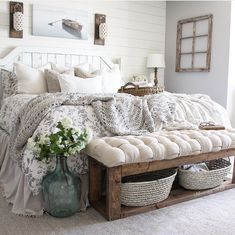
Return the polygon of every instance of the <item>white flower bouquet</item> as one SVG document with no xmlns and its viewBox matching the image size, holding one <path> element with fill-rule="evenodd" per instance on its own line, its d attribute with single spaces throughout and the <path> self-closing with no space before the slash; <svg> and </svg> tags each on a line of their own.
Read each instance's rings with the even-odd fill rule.
<svg viewBox="0 0 235 235">
<path fill-rule="evenodd" d="M 28 145 L 31 150 L 35 153 L 39 161 L 46 160 L 47 163 L 51 160 L 51 156 L 55 155 L 60 156 L 65 156 L 67 157 L 72 156 L 79 152 L 86 147 L 87 144 L 91 141 L 92 137 L 92 131 L 88 128 L 82 130 L 77 127 L 73 126 L 73 122 L 68 116 L 59 121 L 56 127 L 57 127 L 58 131 L 54 133 L 48 135 L 36 136 L 35 139 L 31 138 L 28 139 Z"/>
</svg>

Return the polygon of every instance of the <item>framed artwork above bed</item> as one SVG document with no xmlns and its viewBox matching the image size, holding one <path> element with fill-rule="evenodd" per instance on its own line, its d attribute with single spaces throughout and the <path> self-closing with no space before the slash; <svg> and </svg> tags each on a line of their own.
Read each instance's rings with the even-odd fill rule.
<svg viewBox="0 0 235 235">
<path fill-rule="evenodd" d="M 52 8 L 46 7 L 48 6 L 33 5 L 33 35 L 38 36 L 56 37 L 63 38 L 73 39 L 88 40 L 88 14 L 86 11 L 78 10 L 75 11 L 70 9 Z"/>
</svg>

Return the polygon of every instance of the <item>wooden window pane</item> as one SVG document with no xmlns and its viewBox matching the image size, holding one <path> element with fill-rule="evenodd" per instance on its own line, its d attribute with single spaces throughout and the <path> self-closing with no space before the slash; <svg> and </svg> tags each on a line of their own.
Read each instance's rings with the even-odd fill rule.
<svg viewBox="0 0 235 235">
<path fill-rule="evenodd" d="M 192 39 L 183 39 L 181 43 L 181 53 L 193 52 L 192 51 Z"/>
<path fill-rule="evenodd" d="M 208 19 L 204 20 L 201 20 L 196 22 L 196 35 L 199 35 L 208 34 Z"/>
<path fill-rule="evenodd" d="M 206 63 L 207 55 L 206 53 L 202 54 L 195 54 L 194 61 L 194 68 L 204 68 L 206 67 Z"/>
<path fill-rule="evenodd" d="M 193 23 L 191 22 L 192 23 L 187 23 L 182 25 L 182 37 L 186 37 L 194 35 L 193 34 Z"/>
<path fill-rule="evenodd" d="M 187 55 L 181 55 L 181 68 L 183 69 L 187 68 L 191 68 L 192 56 L 191 54 Z"/>
<path fill-rule="evenodd" d="M 207 47 L 208 37 L 199 37 L 195 38 L 195 51 L 207 51 Z"/>
<path fill-rule="evenodd" d="M 187 72 L 210 71 L 211 49 L 212 31 L 213 19 L 213 15 L 209 15 L 199 16 L 197 17 L 185 19 L 178 21 L 177 30 L 177 35 L 176 58 L 176 63 L 175 72 Z"/>
</svg>

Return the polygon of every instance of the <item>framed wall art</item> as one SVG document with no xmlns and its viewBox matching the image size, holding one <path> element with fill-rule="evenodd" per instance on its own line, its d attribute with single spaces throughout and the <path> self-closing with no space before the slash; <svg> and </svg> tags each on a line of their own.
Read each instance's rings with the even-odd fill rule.
<svg viewBox="0 0 235 235">
<path fill-rule="evenodd" d="M 56 37 L 73 39 L 88 40 L 88 13 L 84 11 L 80 10 L 72 10 L 68 9 L 52 8 L 45 6 L 33 5 L 33 35 L 38 36 Z"/>
<path fill-rule="evenodd" d="M 212 33 L 213 15 L 209 15 L 201 16 L 182 20 L 178 21 L 177 28 L 177 34 L 176 55 L 176 72 L 210 72 L 211 53 Z"/>
</svg>

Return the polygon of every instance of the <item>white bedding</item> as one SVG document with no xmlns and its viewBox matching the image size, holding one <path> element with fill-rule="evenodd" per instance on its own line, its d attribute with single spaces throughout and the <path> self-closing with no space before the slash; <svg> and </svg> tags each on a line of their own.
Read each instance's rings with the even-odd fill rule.
<svg viewBox="0 0 235 235">
<path fill-rule="evenodd" d="M 36 95 L 20 94 L 19 94 L 7 98 L 3 100 L 1 109 L 0 114 L 0 127 L 6 131 L 6 132 L 10 133 L 12 128 L 15 117 L 19 116 L 19 113 L 20 111 L 24 106 L 26 104 L 32 99 L 35 97 L 36 97 Z"/>
<path fill-rule="evenodd" d="M 173 102 L 175 102 L 176 108 L 172 123 L 166 124 L 159 128 L 168 129 L 178 129 L 176 128 L 185 129 L 193 128 L 203 121 L 214 121 L 217 123 L 230 127 L 229 120 L 224 109 L 219 105 L 209 99 L 209 97 L 201 95 L 196 95 L 192 96 L 179 94 L 173 94 L 165 92 L 164 95 Z M 65 116 L 69 116 L 73 121 L 76 126 L 84 127 L 89 126 L 93 131 L 95 137 L 112 136 L 111 132 L 107 131 L 98 118 L 90 105 L 77 106 L 69 105 L 62 105 L 52 109 L 51 111 L 47 113 L 34 132 L 33 136 L 52 132 L 55 128 L 57 122 Z M 41 190 L 41 182 L 44 175 L 49 171 L 53 169 L 55 164 L 54 162 L 49 166 L 42 162 L 38 162 L 30 150 L 25 146 L 23 158 L 22 170 L 27 180 L 29 189 L 34 195 L 38 195 Z M 10 134 L 13 127 L 14 128 L 15 117 L 18 117 L 20 112 L 25 105 L 29 105 L 31 100 L 36 97 L 33 95 L 25 95 L 21 94 L 10 97 L 4 100 L 0 113 L 0 127 Z M 85 155 L 80 155 L 69 159 L 68 164 L 71 170 L 79 174 L 86 174 L 88 169 L 87 158 Z"/>
</svg>

